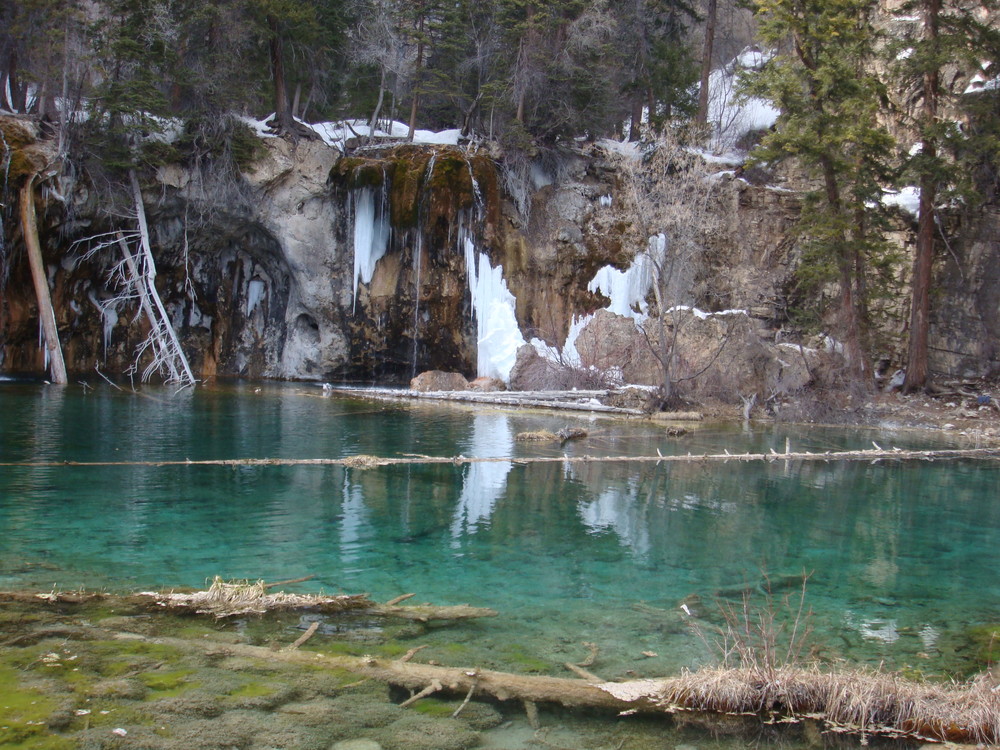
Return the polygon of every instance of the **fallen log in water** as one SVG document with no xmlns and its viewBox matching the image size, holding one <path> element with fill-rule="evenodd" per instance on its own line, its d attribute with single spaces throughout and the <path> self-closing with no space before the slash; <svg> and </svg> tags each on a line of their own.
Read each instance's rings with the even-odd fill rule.
<svg viewBox="0 0 1000 750">
<path fill-rule="evenodd" d="M 154 467 L 185 466 L 323 466 L 338 465 L 357 468 L 397 465 L 501 463 L 528 464 L 551 463 L 569 464 L 582 463 L 705 463 L 803 461 L 840 461 L 863 462 L 972 459 L 981 460 L 1000 460 L 1000 447 L 928 450 L 876 449 L 817 452 L 799 451 L 760 453 L 731 453 L 670 455 L 576 456 L 525 456 L 487 457 L 410 455 L 387 457 L 360 455 L 337 458 L 256 458 L 144 461 L 16 461 L 0 462 L 0 467 L 92 467 L 131 466 Z"/>
<path fill-rule="evenodd" d="M 1000 741 L 1000 690 L 995 680 L 984 675 L 966 684 L 941 685 L 907 680 L 895 674 L 864 669 L 829 672 L 800 668 L 781 668 L 766 676 L 754 669 L 704 669 L 668 678 L 614 682 L 509 673 L 411 662 L 412 652 L 400 660 L 320 654 L 290 648 L 277 651 L 264 647 L 168 638 L 146 638 L 129 633 L 119 637 L 251 658 L 340 669 L 414 691 L 407 705 L 432 694 L 487 697 L 502 701 L 521 701 L 530 715 L 539 703 L 556 704 L 575 709 L 598 709 L 621 715 L 665 715 L 686 711 L 758 716 L 768 722 L 816 719 L 835 730 L 967 743 L 995 743 Z"/>
<path fill-rule="evenodd" d="M 216 576 L 210 589 L 190 592 L 143 592 L 127 595 L 117 595 L 100 592 L 52 592 L 44 593 L 0 592 L 0 602 L 43 602 L 80 605 L 95 602 L 144 609 L 170 610 L 181 613 L 206 614 L 219 618 L 249 614 L 263 614 L 268 612 L 307 609 L 311 611 L 327 613 L 347 612 L 422 622 L 468 619 L 498 616 L 495 610 L 464 605 L 438 606 L 427 604 L 401 606 L 397 603 L 414 595 L 408 594 L 381 605 L 364 594 L 346 594 L 334 595 L 267 592 L 271 585 L 261 581 L 253 582 L 243 581 L 227 582 Z"/>
</svg>

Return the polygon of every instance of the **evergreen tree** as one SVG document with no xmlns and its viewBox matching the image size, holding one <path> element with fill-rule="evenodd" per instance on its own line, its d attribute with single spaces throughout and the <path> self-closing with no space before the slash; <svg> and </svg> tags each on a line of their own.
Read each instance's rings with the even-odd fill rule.
<svg viewBox="0 0 1000 750">
<path fill-rule="evenodd" d="M 628 0 L 614 6 L 619 19 L 620 33 L 618 48 L 623 51 L 621 62 L 623 69 L 622 91 L 629 99 L 630 140 L 638 140 L 644 110 L 652 125 L 660 125 L 677 115 L 688 113 L 692 106 L 691 88 L 697 77 L 687 38 L 690 23 L 698 17 L 695 8 L 685 0 Z"/>
<path fill-rule="evenodd" d="M 984 98 L 963 94 L 972 73 L 989 66 L 995 76 L 1000 60 L 1000 33 L 984 16 L 996 3 L 987 1 L 974 7 L 952 0 L 912 0 L 903 4 L 896 12 L 910 32 L 888 49 L 897 62 L 896 69 L 909 100 L 900 107 L 917 138 L 919 147 L 907 161 L 904 178 L 915 181 L 919 188 L 918 230 L 913 266 L 908 348 L 904 392 L 923 390 L 929 385 L 928 346 L 932 275 L 938 205 L 943 201 L 950 202 L 957 191 L 967 203 L 976 196 L 970 178 L 983 154 L 995 153 L 998 143 L 989 139 L 970 141 L 977 125 L 964 130 L 953 123 L 954 113 L 966 111 Z M 951 81 L 958 83 L 957 90 L 943 84 L 943 74 L 949 68 Z"/>
<path fill-rule="evenodd" d="M 819 186 L 807 194 L 801 228 L 811 250 L 811 265 L 805 269 L 820 281 L 835 281 L 839 289 L 834 332 L 842 342 L 851 374 L 860 383 L 868 376 L 865 330 L 868 264 L 883 243 L 876 216 L 893 140 L 876 119 L 885 93 L 881 84 L 869 70 L 876 40 L 872 16 L 876 8 L 876 0 L 754 0 L 763 41 L 777 50 L 770 62 L 748 79 L 747 92 L 771 100 L 781 112 L 775 130 L 765 136 L 753 159 L 759 162 L 793 157 L 817 179 Z"/>
</svg>

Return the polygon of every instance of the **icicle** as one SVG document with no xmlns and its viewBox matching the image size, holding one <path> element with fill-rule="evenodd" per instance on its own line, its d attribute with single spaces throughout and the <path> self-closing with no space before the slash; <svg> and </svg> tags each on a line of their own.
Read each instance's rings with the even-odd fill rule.
<svg viewBox="0 0 1000 750">
<path fill-rule="evenodd" d="M 117 313 L 116 299 L 99 300 L 96 295 L 95 291 L 92 287 L 88 292 L 88 299 L 100 313 L 102 318 L 103 340 L 103 359 L 107 360 L 107 351 L 110 344 L 114 326 L 118 323 L 119 317 Z"/>
<path fill-rule="evenodd" d="M 248 284 L 247 291 L 246 314 L 247 318 L 251 317 L 254 311 L 264 298 L 266 293 L 266 286 L 263 280 L 255 277 L 250 280 Z"/>
<path fill-rule="evenodd" d="M 367 285 L 371 282 L 377 262 L 385 255 L 388 244 L 390 229 L 387 219 L 387 213 L 384 200 L 376 202 L 374 190 L 370 188 L 363 188 L 353 193 L 354 213 L 354 259 L 353 304 L 352 311 L 356 310 L 357 292 L 359 280 Z"/>
<path fill-rule="evenodd" d="M 648 312 L 646 298 L 651 290 L 657 275 L 656 267 L 662 262 L 665 255 L 666 237 L 662 233 L 650 238 L 648 250 L 638 254 L 628 269 L 623 271 L 611 266 L 605 266 L 600 269 L 588 285 L 588 291 L 598 292 L 609 298 L 610 302 L 607 309 L 614 313 L 640 321 L 645 319 Z"/>
</svg>

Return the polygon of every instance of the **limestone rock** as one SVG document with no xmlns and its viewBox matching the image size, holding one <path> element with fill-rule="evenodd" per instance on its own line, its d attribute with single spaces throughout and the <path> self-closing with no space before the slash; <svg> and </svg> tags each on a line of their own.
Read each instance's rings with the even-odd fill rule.
<svg viewBox="0 0 1000 750">
<path fill-rule="evenodd" d="M 614 370 L 620 373 L 621 380 L 627 383 L 655 385 L 662 381 L 662 369 L 655 355 L 650 341 L 637 326 L 634 320 L 605 310 L 599 310 L 592 320 L 580 334 L 575 344 L 584 367 L 604 371 Z"/>
<path fill-rule="evenodd" d="M 469 384 L 465 377 L 458 373 L 433 370 L 423 372 L 410 381 L 410 390 L 423 392 L 440 391 L 463 391 L 469 389 Z"/>
<path fill-rule="evenodd" d="M 477 377 L 468 383 L 468 390 L 482 392 L 490 392 L 507 391 L 507 386 L 503 381 L 496 378 L 488 377 Z"/>
</svg>

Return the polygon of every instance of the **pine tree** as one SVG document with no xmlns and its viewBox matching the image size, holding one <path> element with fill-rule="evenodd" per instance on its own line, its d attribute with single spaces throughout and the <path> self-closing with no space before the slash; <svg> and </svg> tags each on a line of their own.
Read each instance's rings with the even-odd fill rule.
<svg viewBox="0 0 1000 750">
<path fill-rule="evenodd" d="M 781 112 L 775 130 L 765 136 L 753 159 L 759 163 L 793 157 L 817 179 L 819 186 L 807 194 L 800 227 L 812 252 L 810 271 L 821 281 L 835 281 L 839 289 L 834 331 L 841 340 L 853 380 L 864 384 L 869 373 L 865 341 L 867 264 L 883 242 L 875 216 L 893 140 L 876 120 L 885 91 L 870 69 L 876 36 L 872 17 L 878 3 L 874 0 L 754 0 L 763 41 L 777 50 L 770 62 L 749 78 L 747 92 L 771 100 Z"/>
<path fill-rule="evenodd" d="M 896 59 L 896 71 L 916 111 L 905 123 L 915 130 L 920 148 L 908 160 L 903 178 L 915 181 L 919 189 L 918 227 L 913 267 L 909 335 L 904 392 L 924 390 L 929 384 L 928 350 L 933 259 L 938 220 L 937 211 L 942 198 L 948 202 L 956 192 L 964 194 L 966 202 L 975 195 L 969 180 L 979 148 L 989 145 L 969 143 L 970 130 L 958 128 L 944 112 L 961 112 L 976 102 L 962 93 L 971 74 L 992 62 L 994 75 L 1000 62 L 1000 33 L 984 16 L 994 2 L 981 3 L 974 7 L 952 0 L 912 0 L 903 4 L 896 12 L 910 32 L 899 42 L 888 47 L 891 56 Z M 945 69 L 951 69 L 951 80 L 960 83 L 960 90 L 949 89 L 942 81 Z M 899 110 L 906 114 L 910 108 L 904 104 Z M 966 75 L 954 75 L 957 69 Z"/>
</svg>

